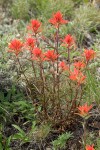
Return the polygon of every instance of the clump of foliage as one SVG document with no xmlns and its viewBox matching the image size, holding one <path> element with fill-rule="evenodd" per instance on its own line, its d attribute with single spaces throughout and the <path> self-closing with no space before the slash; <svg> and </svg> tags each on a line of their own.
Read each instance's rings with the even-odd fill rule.
<svg viewBox="0 0 100 150">
<path fill-rule="evenodd" d="M 40 125 L 39 128 L 36 124 L 36 121 L 33 121 L 32 124 L 31 129 L 26 132 L 17 125 L 13 125 L 15 124 L 11 125 L 17 130 L 17 133 L 13 135 L 12 136 L 12 140 L 19 140 L 20 142 L 20 146 L 24 144 L 25 143 L 34 141 L 35 142 L 41 142 L 46 138 L 50 131 L 50 125 L 46 124 Z"/>
<path fill-rule="evenodd" d="M 0 126 L 0 150 L 6 149 L 4 150 L 10 150 L 11 136 L 7 137 L 6 136 L 3 132 L 4 132 L 4 127 L 1 123 Z"/>
<path fill-rule="evenodd" d="M 33 0 L 16 0 L 18 1 L 14 0 L 12 5 L 11 8 L 12 15 L 14 18 L 27 20 L 32 17 L 38 18 L 37 17 L 44 21 L 44 20 L 49 18 L 52 13 L 58 11 L 56 10 L 62 9 L 60 10 L 64 13 L 62 14 L 66 14 L 66 17 L 70 18 L 72 16 L 74 8 L 74 2 L 73 4 L 72 0 L 62 0 L 61 4 L 60 1 L 61 0 L 52 1 L 54 0 L 42 0 L 44 1 L 38 0 L 39 1 Z"/>
<path fill-rule="evenodd" d="M 12 4 L 12 0 L 6 0 L 8 1 L 4 0 L 0 0 L 0 5 L 4 8 L 6 9 L 8 6 Z"/>
<path fill-rule="evenodd" d="M 96 150 L 99 150 L 100 146 L 100 138 L 97 138 L 97 145 Z"/>
<path fill-rule="evenodd" d="M 65 132 L 67 133 L 64 133 L 60 135 L 59 136 L 57 139 L 52 142 L 54 150 L 58 150 L 60 147 L 60 149 L 65 148 L 67 141 L 72 137 L 73 137 L 71 133 L 69 132 Z"/>
<path fill-rule="evenodd" d="M 96 103 L 100 104 L 99 103 L 99 93 L 100 87 L 98 83 L 99 81 L 100 80 L 95 77 L 93 76 L 95 75 L 91 75 L 90 71 L 87 71 L 87 78 L 86 89 L 84 89 L 85 95 L 84 93 L 84 97 L 90 104 L 91 102 L 91 98 L 93 102 L 93 100 L 96 100 Z M 91 65 L 93 66 L 92 67 L 96 65 L 95 63 Z M 94 72 L 92 70 L 91 68 L 91 72 Z M 94 70 L 96 70 L 95 68 Z"/>
<path fill-rule="evenodd" d="M 93 6 L 86 4 L 88 5 L 80 5 L 79 8 L 76 9 L 75 12 L 74 18 L 71 25 L 72 26 L 71 29 L 74 34 L 75 32 L 75 36 L 76 35 L 79 42 L 80 43 L 82 43 L 79 45 L 82 45 L 83 40 L 87 33 L 88 33 L 88 34 L 93 32 L 98 33 L 98 29 L 100 20 L 99 15 L 100 17 L 100 11 Z"/>
<path fill-rule="evenodd" d="M 60 128 L 60 129 L 64 128 L 68 125 L 73 122 L 74 118 L 76 118 L 77 107 L 83 102 L 84 102 L 83 98 L 84 92 L 83 92 L 87 81 L 86 78 L 87 78 L 86 74 L 88 73 L 92 59 L 94 59 L 95 55 L 95 51 L 91 49 L 85 49 L 84 52 L 78 52 L 76 43 L 75 39 L 72 35 L 68 34 L 64 37 L 61 37 L 62 26 L 69 23 L 69 21 L 63 19 L 63 14 L 59 11 L 55 13 L 49 21 L 52 26 L 49 28 L 53 28 L 54 32 L 49 38 L 42 34 L 41 26 L 41 22 L 37 20 L 31 20 L 31 21 L 27 28 L 31 34 L 26 36 L 24 43 L 19 39 L 14 39 L 10 42 L 9 47 L 9 52 L 13 52 L 16 60 L 18 62 L 22 76 L 25 80 L 28 91 L 29 96 L 33 103 L 37 117 L 39 121 L 44 120 L 50 123 L 54 127 Z M 20 60 L 25 59 L 27 63 L 25 69 Z M 74 57 L 79 56 L 80 59 L 76 61 L 73 61 L 73 54 L 74 52 Z M 33 89 L 36 92 L 33 95 Z"/>
<path fill-rule="evenodd" d="M 51 15 L 52 14 L 57 11 L 60 10 L 61 10 L 61 12 L 67 17 L 65 18 L 70 18 L 71 19 L 73 15 L 74 7 L 74 2 L 73 4 L 72 0 L 65 0 L 67 1 L 63 0 L 62 1 L 61 3 L 60 0 L 56 0 L 55 2 L 52 0 L 48 1 L 50 2 L 46 2 L 46 6 L 45 9 L 41 9 L 41 7 L 38 9 L 40 9 L 40 13 L 39 16 L 41 16 L 41 20 L 43 17 L 45 19 L 49 19 Z M 44 17 L 45 15 L 45 18 Z"/>
<path fill-rule="evenodd" d="M 25 120 L 26 123 L 31 122 L 35 119 L 34 108 L 32 104 L 32 102 L 28 101 L 25 100 L 25 98 L 22 93 L 18 91 L 14 91 L 14 89 L 12 89 L 7 92 L 7 96 L 4 95 L 3 92 L 0 92 L 0 118 L 1 122 L 6 124 L 7 123 L 5 122 L 10 123 L 13 121 L 14 123 L 18 123 L 19 124 Z M 12 88 L 14 88 L 13 86 Z"/>
<path fill-rule="evenodd" d="M 30 10 L 29 4 L 27 0 L 20 0 L 22 1 L 18 0 L 17 1 L 15 0 L 12 5 L 11 12 L 12 12 L 12 16 L 16 19 L 28 19 L 29 17 L 29 8 Z"/>
</svg>

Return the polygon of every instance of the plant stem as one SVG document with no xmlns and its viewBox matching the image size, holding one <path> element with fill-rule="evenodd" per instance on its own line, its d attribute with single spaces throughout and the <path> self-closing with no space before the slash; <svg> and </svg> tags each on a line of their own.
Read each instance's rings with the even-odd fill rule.
<svg viewBox="0 0 100 150">
<path fill-rule="evenodd" d="M 35 78 L 36 80 L 37 76 L 36 78 L 36 72 L 33 60 L 31 60 L 33 70 Z M 31 54 L 31 59 L 32 57 L 32 52 Z"/>
<path fill-rule="evenodd" d="M 86 119 L 84 117 L 84 121 L 82 125 L 83 125 L 83 145 L 85 148 L 86 142 Z"/>
<path fill-rule="evenodd" d="M 18 57 L 17 56 L 17 60 L 19 64 L 21 70 L 27 83 L 29 86 L 29 82 L 24 72 L 21 64 Z"/>
<path fill-rule="evenodd" d="M 37 34 L 35 34 L 36 44 L 37 48 L 39 45 L 39 43 L 37 38 Z"/>
<path fill-rule="evenodd" d="M 76 107 L 76 105 L 75 101 L 76 102 L 78 94 L 78 86 L 76 89 L 76 93 L 74 98 L 71 102 L 71 107 L 68 113 L 67 118 L 68 118 L 71 113 L 71 111 L 72 111 L 74 107 Z M 74 105 L 75 105 L 75 106 L 74 106 Z"/>
<path fill-rule="evenodd" d="M 70 49 L 68 47 L 68 58 L 69 70 L 70 68 Z"/>
<path fill-rule="evenodd" d="M 82 99 L 83 93 L 83 91 L 82 84 L 80 88 L 81 88 L 80 94 L 79 103 L 76 105 L 79 106 Z"/>
<path fill-rule="evenodd" d="M 59 69 L 59 61 L 57 56 L 57 91 L 58 103 L 58 107 L 60 114 L 60 115 L 62 119 L 62 114 L 60 102 L 60 96 L 59 98 L 60 94 L 59 96 L 60 88 L 59 86 L 60 82 Z M 59 48 L 58 50 L 59 44 L 59 25 L 56 32 L 56 52 L 58 56 L 59 54 Z"/>
<path fill-rule="evenodd" d="M 25 72 L 24 72 L 21 64 L 18 57 L 17 56 L 17 60 L 19 64 L 21 70 L 23 74 L 25 79 L 28 86 L 30 87 L 30 84 L 25 74 Z M 36 86 L 35 85 L 34 83 L 33 85 L 40 95 L 40 92 Z"/>
<path fill-rule="evenodd" d="M 68 58 L 69 70 L 70 72 L 70 62 L 71 64 L 70 57 L 70 50 L 68 46 Z M 70 91 L 71 95 L 71 102 L 72 100 L 72 91 L 73 93 L 72 88 L 71 79 L 69 83 L 70 89 L 71 93 Z"/>
<path fill-rule="evenodd" d="M 43 85 L 43 90 L 42 88 L 43 92 L 43 104 L 42 104 L 44 112 L 44 116 L 47 118 L 48 115 L 47 114 L 46 102 L 45 89 L 45 81 L 43 67 L 42 62 L 40 62 L 40 74 Z"/>
</svg>

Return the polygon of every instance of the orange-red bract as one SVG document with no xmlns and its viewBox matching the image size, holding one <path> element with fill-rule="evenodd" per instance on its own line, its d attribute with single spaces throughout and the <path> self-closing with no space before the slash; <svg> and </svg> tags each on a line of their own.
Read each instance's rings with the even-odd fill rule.
<svg viewBox="0 0 100 150">
<path fill-rule="evenodd" d="M 53 16 L 49 21 L 51 24 L 58 28 L 59 26 L 60 25 L 68 23 L 68 20 L 64 20 L 63 17 L 62 13 L 59 11 L 54 14 L 53 15 Z"/>
<path fill-rule="evenodd" d="M 82 117 L 87 116 L 92 107 L 92 105 L 88 106 L 86 102 L 83 106 L 80 106 L 78 107 L 79 113 Z"/>
<path fill-rule="evenodd" d="M 49 51 L 45 52 L 44 56 L 45 54 L 45 60 L 54 62 L 58 57 L 58 55 L 53 51 L 55 50 L 47 50 Z"/>
<path fill-rule="evenodd" d="M 75 62 L 74 65 L 77 69 L 81 69 L 85 67 L 85 63 L 81 61 L 77 61 L 79 62 Z"/>
<path fill-rule="evenodd" d="M 73 35 L 72 37 L 69 33 L 68 36 L 67 34 L 63 40 L 63 46 L 70 48 L 71 47 L 75 45 L 75 41 L 73 37 Z"/>
<path fill-rule="evenodd" d="M 94 145 L 86 145 L 86 150 L 95 150 L 94 147 Z"/>
<path fill-rule="evenodd" d="M 41 22 L 37 20 L 31 20 L 30 25 L 29 23 L 28 29 L 32 31 L 32 32 L 36 34 L 41 31 L 39 30 L 41 26 Z"/>
<path fill-rule="evenodd" d="M 77 70 L 75 67 L 73 72 L 70 72 L 70 76 L 69 77 L 72 81 L 76 81 L 79 85 L 83 83 L 84 83 L 86 77 L 87 76 L 83 75 L 83 73 L 78 70 Z"/>
<path fill-rule="evenodd" d="M 41 56 L 42 52 L 42 50 L 37 47 L 35 48 L 34 48 L 32 52 L 34 55 L 34 56 L 39 57 Z"/>
<path fill-rule="evenodd" d="M 8 48 L 9 46 L 9 52 L 12 52 L 16 54 L 16 56 L 19 54 L 23 46 L 23 43 L 18 39 L 14 39 L 9 43 Z"/>
<path fill-rule="evenodd" d="M 64 71 L 69 70 L 69 68 L 64 61 L 61 61 L 59 64 L 59 68 L 63 69 L 61 70 Z"/>
<path fill-rule="evenodd" d="M 30 50 L 32 50 L 34 48 L 35 44 L 35 39 L 34 39 L 31 37 L 30 37 L 26 39 L 25 47 L 29 49 Z"/>
<path fill-rule="evenodd" d="M 33 49 L 32 52 L 33 55 L 32 60 L 41 61 L 41 62 L 44 61 L 44 55 L 41 49 L 37 47 Z"/>
<path fill-rule="evenodd" d="M 84 55 L 87 62 L 93 59 L 94 59 L 95 55 L 96 54 L 94 50 L 90 49 L 86 49 L 85 48 L 84 52 L 83 56 Z"/>
</svg>

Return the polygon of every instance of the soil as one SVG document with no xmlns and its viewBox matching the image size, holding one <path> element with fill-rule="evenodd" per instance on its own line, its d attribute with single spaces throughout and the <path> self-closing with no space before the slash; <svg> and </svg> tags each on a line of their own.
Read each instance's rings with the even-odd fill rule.
<svg viewBox="0 0 100 150">
<path fill-rule="evenodd" d="M 44 139 L 40 141 L 34 141 L 34 139 L 33 138 L 31 142 L 24 143 L 26 144 L 21 144 L 21 141 L 17 140 L 12 141 L 10 146 L 11 150 L 52 150 L 52 146 L 51 142 L 56 139 L 60 134 L 56 132 L 51 131 L 48 136 Z M 68 141 L 65 148 L 63 149 L 58 149 L 61 150 L 83 150 L 82 147 L 82 143 L 83 129 L 82 124 L 81 122 L 83 121 L 81 117 L 78 117 L 77 121 L 72 124 L 68 127 L 67 127 L 65 132 L 63 133 L 71 131 L 69 132 L 73 133 L 73 137 Z M 91 114 L 89 118 L 87 120 L 86 125 L 86 129 L 87 135 L 93 134 L 93 139 L 92 139 L 94 143 L 97 141 L 95 141 L 98 136 L 99 139 L 100 135 L 100 109 L 99 112 L 97 106 L 95 109 L 93 108 L 90 113 Z M 13 135 L 18 131 L 10 124 L 6 126 L 5 124 L 4 134 L 6 137 L 10 137 L 8 136 Z M 23 126 L 24 122 L 20 122 L 22 123 L 18 124 L 21 128 L 22 129 L 27 133 L 30 128 L 31 128 L 31 124 L 24 125 Z"/>
</svg>

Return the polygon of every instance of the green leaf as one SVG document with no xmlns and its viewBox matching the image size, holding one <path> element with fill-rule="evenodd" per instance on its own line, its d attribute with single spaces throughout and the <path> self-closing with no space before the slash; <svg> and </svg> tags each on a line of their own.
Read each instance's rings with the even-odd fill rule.
<svg viewBox="0 0 100 150">
<path fill-rule="evenodd" d="M 7 138 L 6 143 L 6 147 L 9 147 L 10 145 L 11 139 L 12 137 L 11 136 Z"/>
<path fill-rule="evenodd" d="M 16 134 L 12 137 L 15 141 L 17 139 L 22 140 L 23 139 L 23 135 L 19 133 Z"/>
<path fill-rule="evenodd" d="M 3 101 L 5 100 L 4 93 L 2 92 L 0 92 L 0 101 L 4 102 Z"/>
<path fill-rule="evenodd" d="M 1 143 L 0 144 L 0 150 L 3 150 L 3 147 Z"/>
<path fill-rule="evenodd" d="M 15 104 L 20 106 L 21 105 L 23 107 L 28 107 L 28 104 L 24 101 L 17 101 L 19 102 L 15 102 Z"/>
<path fill-rule="evenodd" d="M 69 139 L 69 138 L 73 137 L 72 134 L 73 133 L 67 132 L 61 135 L 59 135 L 58 139 L 57 139 L 52 142 L 53 146 L 54 149 L 63 148 L 65 147 L 66 143 Z"/>
<path fill-rule="evenodd" d="M 16 129 L 23 135 L 25 135 L 25 132 L 18 126 L 13 124 L 12 126 L 16 128 L 14 129 Z"/>
</svg>

